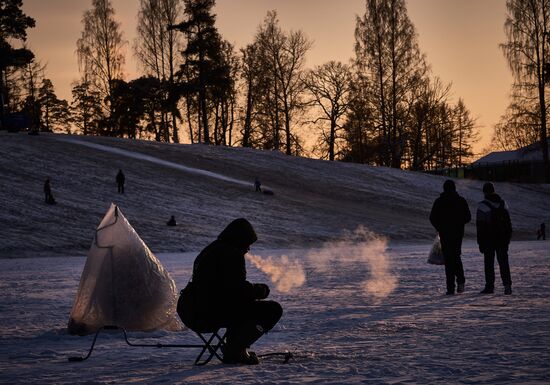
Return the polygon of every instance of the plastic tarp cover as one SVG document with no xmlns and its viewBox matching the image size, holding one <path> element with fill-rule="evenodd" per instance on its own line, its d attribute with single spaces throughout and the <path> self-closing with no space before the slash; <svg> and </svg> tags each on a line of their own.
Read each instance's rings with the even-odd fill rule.
<svg viewBox="0 0 550 385">
<path fill-rule="evenodd" d="M 89 251 L 69 320 L 68 331 L 72 334 L 84 335 L 93 333 L 103 326 L 112 325 L 136 331 L 169 330 L 178 330 L 182 328 L 180 321 L 176 317 L 177 294 L 175 283 L 166 270 L 129 223 L 116 205 L 112 204 L 96 231 L 95 238 Z"/>
</svg>

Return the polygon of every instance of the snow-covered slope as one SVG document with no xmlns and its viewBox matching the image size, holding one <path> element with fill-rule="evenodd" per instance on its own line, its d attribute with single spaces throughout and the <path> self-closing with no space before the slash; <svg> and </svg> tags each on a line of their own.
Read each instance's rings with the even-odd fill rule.
<svg viewBox="0 0 550 385">
<path fill-rule="evenodd" d="M 435 235 L 427 218 L 433 201 L 441 191 L 442 177 L 378 167 L 291 157 L 278 152 L 202 145 L 179 145 L 96 137 L 83 137 L 42 134 L 38 136 L 0 132 L 0 225 L 1 231 L 0 257 L 14 258 L 47 255 L 84 255 L 89 247 L 94 230 L 111 202 L 118 204 L 137 231 L 154 252 L 196 251 L 210 242 L 232 218 L 245 217 L 253 223 L 259 235 L 257 248 L 314 247 L 322 242 L 338 238 L 344 230 L 352 231 L 360 225 L 395 240 L 430 240 Z M 517 239 L 530 239 L 541 221 L 550 221 L 550 185 L 527 185 L 497 184 L 497 190 L 509 203 Z M 457 180 L 459 192 L 467 198 L 474 214 L 476 202 L 481 199 L 481 181 Z M 44 180 L 49 176 L 52 181 L 52 189 L 58 204 L 53 206 L 44 204 L 42 189 Z M 126 173 L 126 191 L 124 195 L 117 194 L 115 176 L 119 168 Z M 256 176 L 276 194 L 271 196 L 254 192 L 253 181 Z M 175 215 L 179 225 L 172 229 L 165 224 L 171 215 Z M 474 237 L 475 225 L 467 225 L 467 237 Z"/>
<path fill-rule="evenodd" d="M 497 190 L 509 203 L 516 231 L 509 255 L 515 294 L 504 297 L 499 281 L 494 295 L 477 295 L 484 283 L 483 260 L 474 241 L 474 224 L 468 225 L 463 251 L 467 291 L 462 295 L 445 296 L 444 268 L 425 264 L 434 234 L 427 218 L 432 202 L 439 193 L 444 178 L 396 170 L 289 157 L 279 153 L 236 148 L 163 144 L 114 139 L 47 135 L 0 134 L 0 266 L 0 384 L 314 384 L 452 384 L 550 384 L 548 365 L 550 340 L 550 259 L 548 241 L 516 241 L 531 238 L 541 220 L 550 221 L 550 186 L 497 184 Z M 252 347 L 259 353 L 290 349 L 296 356 L 287 366 L 271 358 L 254 367 L 225 365 L 215 361 L 204 367 L 193 366 L 196 349 L 128 347 L 118 332 L 101 334 L 92 357 L 84 362 L 67 362 L 67 357 L 84 355 L 93 338 L 69 336 L 66 327 L 88 250 L 96 227 L 112 201 L 118 204 L 132 225 L 160 259 L 180 290 L 190 278 L 194 256 L 232 219 L 246 216 L 256 227 L 260 241 L 253 246 L 247 277 L 253 282 L 270 282 L 271 299 L 281 302 L 285 314 L 273 330 Z M 131 332 L 131 341 L 144 344 L 197 343 L 199 339 L 188 330 L 179 331 Z M 480 197 L 481 182 L 457 180 L 459 190 L 473 208 Z M 57 206 L 43 204 L 42 184 L 50 175 Z M 119 167 L 127 174 L 126 195 L 117 195 L 114 179 Z M 255 194 L 252 184 L 256 175 L 275 195 Z M 282 268 L 286 282 L 277 282 L 263 263 Z M 173 213 L 180 224 L 173 228 L 164 224 Z M 369 231 L 391 238 L 390 243 Z"/>
</svg>

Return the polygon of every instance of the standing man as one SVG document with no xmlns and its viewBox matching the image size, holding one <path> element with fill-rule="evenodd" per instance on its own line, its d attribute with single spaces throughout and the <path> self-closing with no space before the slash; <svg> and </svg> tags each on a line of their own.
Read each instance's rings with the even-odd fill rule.
<svg viewBox="0 0 550 385">
<path fill-rule="evenodd" d="M 118 191 L 118 193 L 124 194 L 125 175 L 124 174 L 120 168 L 119 171 L 117 175 L 116 176 L 116 180 Z"/>
<path fill-rule="evenodd" d="M 455 279 L 457 284 L 456 289 L 457 293 L 463 293 L 465 281 L 463 266 L 461 259 L 461 246 L 464 233 L 464 225 L 471 221 L 471 214 L 466 200 L 457 193 L 455 183 L 451 180 L 446 180 L 443 185 L 443 191 L 434 203 L 430 215 L 430 221 L 433 226 L 438 232 L 445 261 L 445 267 L 447 295 L 451 295 L 455 294 Z"/>
<path fill-rule="evenodd" d="M 539 230 L 537 232 L 537 240 L 540 240 L 542 237 L 542 240 L 544 240 L 546 239 L 545 222 L 541 223 Z"/>
<path fill-rule="evenodd" d="M 511 221 L 508 209 L 505 201 L 496 193 L 492 183 L 488 182 L 483 185 L 484 200 L 479 203 L 476 216 L 477 238 L 480 252 L 484 254 L 485 287 L 480 294 L 492 294 L 494 290 L 495 275 L 494 270 L 494 260 L 496 255 L 499 266 L 500 273 L 504 288 L 504 294 L 508 295 L 512 294 L 512 284 L 508 258 L 508 247 L 511 239 L 512 231 Z"/>
<path fill-rule="evenodd" d="M 48 176 L 44 184 L 43 189 L 45 196 L 45 203 L 51 204 L 54 200 L 52 193 L 51 186 L 50 178 Z"/>
</svg>

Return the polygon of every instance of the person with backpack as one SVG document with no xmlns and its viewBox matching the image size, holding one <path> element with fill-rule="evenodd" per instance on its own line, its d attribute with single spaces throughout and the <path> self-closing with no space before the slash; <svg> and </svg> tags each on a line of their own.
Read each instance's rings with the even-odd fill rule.
<svg viewBox="0 0 550 385">
<path fill-rule="evenodd" d="M 496 193 L 493 183 L 488 182 L 483 185 L 484 200 L 479 203 L 476 215 L 477 241 L 480 251 L 484 256 L 485 287 L 480 294 L 493 294 L 495 279 L 494 265 L 495 253 L 499 266 L 500 274 L 504 287 L 504 294 L 508 295 L 512 294 L 512 283 L 508 257 L 508 249 L 512 234 L 512 226 L 508 208 L 505 201 Z"/>
<path fill-rule="evenodd" d="M 456 186 L 453 180 L 446 180 L 443 185 L 443 192 L 434 202 L 429 218 L 431 223 L 438 233 L 440 238 L 441 247 L 445 262 L 445 267 L 447 295 L 455 295 L 455 279 L 456 283 L 457 294 L 464 292 L 465 279 L 461 255 L 461 247 L 464 234 L 464 227 L 471 219 L 471 214 L 466 200 L 456 192 Z"/>
</svg>

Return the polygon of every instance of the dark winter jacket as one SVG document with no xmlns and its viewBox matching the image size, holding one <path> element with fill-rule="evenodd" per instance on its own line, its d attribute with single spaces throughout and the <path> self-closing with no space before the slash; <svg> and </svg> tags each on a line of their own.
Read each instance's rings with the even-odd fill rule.
<svg viewBox="0 0 550 385">
<path fill-rule="evenodd" d="M 464 225 L 471 221 L 471 214 L 466 200 L 454 191 L 450 192 L 443 192 L 434 202 L 430 215 L 430 222 L 437 231 L 443 243 L 447 241 L 457 241 L 462 239 L 464 235 Z"/>
<path fill-rule="evenodd" d="M 512 234 L 512 226 L 508 208 L 505 201 L 496 193 L 485 195 L 485 199 L 478 204 L 476 216 L 477 240 L 480 250 L 495 249 L 501 247 L 507 247 L 510 242 Z M 503 209 L 501 223 L 495 223 L 494 216 L 491 211 L 500 207 Z"/>
<path fill-rule="evenodd" d="M 116 183 L 121 185 L 125 183 L 125 175 L 121 172 L 123 171 L 119 171 L 116 176 Z"/>
<path fill-rule="evenodd" d="M 43 190 L 45 194 L 49 195 L 50 193 L 51 195 L 51 186 L 50 181 L 51 180 L 47 179 L 44 184 Z"/>
<path fill-rule="evenodd" d="M 267 286 L 260 284 L 251 284 L 246 278 L 245 255 L 250 245 L 256 241 L 257 237 L 252 226 L 246 219 L 241 218 L 233 221 L 221 232 L 217 239 L 200 252 L 194 261 L 192 281 L 182 293 L 177 311 L 186 325 L 195 329 L 201 329 L 200 325 L 216 323 L 222 324 L 236 320 L 253 300 L 265 298 L 267 294 Z M 194 299 L 185 305 L 185 290 Z"/>
</svg>

